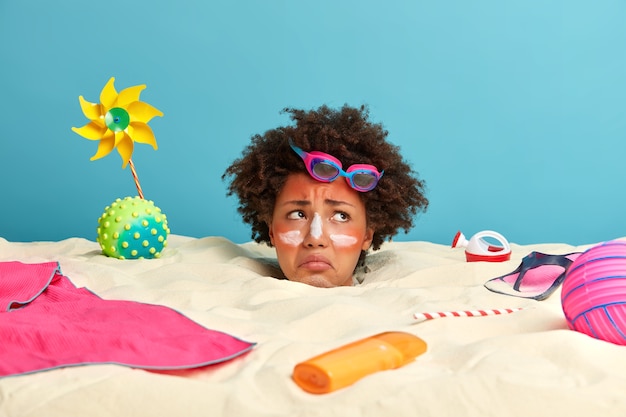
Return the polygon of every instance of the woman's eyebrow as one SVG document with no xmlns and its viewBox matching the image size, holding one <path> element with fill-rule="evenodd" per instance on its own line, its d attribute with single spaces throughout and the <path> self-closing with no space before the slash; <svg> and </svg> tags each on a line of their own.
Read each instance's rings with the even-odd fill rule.
<svg viewBox="0 0 626 417">
<path fill-rule="evenodd" d="M 284 206 L 289 205 L 302 206 L 307 206 L 311 205 L 311 202 L 308 200 L 288 200 L 290 201 L 285 201 L 282 205 Z"/>
<path fill-rule="evenodd" d="M 325 202 L 325 204 L 332 206 L 342 206 L 346 205 L 349 206 L 354 207 L 354 205 L 346 201 L 338 200 L 326 199 Z"/>
<path fill-rule="evenodd" d="M 345 206 L 345 205 L 349 206 L 354 207 L 354 205 L 346 201 L 341 200 L 325 199 L 324 202 L 327 205 L 335 207 L 338 206 Z M 293 205 L 302 207 L 309 206 L 312 204 L 309 200 L 291 200 L 285 201 L 282 205 L 284 206 L 289 205 Z"/>
</svg>

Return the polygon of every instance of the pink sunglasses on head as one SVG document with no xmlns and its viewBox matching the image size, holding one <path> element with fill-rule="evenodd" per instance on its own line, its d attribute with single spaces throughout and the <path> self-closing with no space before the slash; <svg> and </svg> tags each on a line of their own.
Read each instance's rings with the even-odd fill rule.
<svg viewBox="0 0 626 417">
<path fill-rule="evenodd" d="M 341 162 L 336 158 L 328 154 L 317 151 L 307 152 L 296 146 L 290 138 L 289 143 L 291 147 L 302 159 L 309 174 L 315 179 L 322 182 L 331 182 L 340 176 L 344 176 L 350 187 L 360 192 L 366 192 L 375 188 L 379 180 L 383 176 L 384 171 L 380 172 L 373 165 L 363 164 L 357 164 L 351 165 L 345 172 L 342 168 Z"/>
</svg>

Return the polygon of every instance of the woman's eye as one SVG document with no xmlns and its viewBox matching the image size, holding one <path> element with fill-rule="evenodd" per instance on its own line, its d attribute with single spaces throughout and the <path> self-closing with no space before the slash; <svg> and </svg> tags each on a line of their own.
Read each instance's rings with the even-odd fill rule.
<svg viewBox="0 0 626 417">
<path fill-rule="evenodd" d="M 338 212 L 334 214 L 332 218 L 334 221 L 341 222 L 346 222 L 350 220 L 350 216 L 347 213 L 343 212 Z"/>
<path fill-rule="evenodd" d="M 293 211 L 287 214 L 287 219 L 294 220 L 296 220 L 305 219 L 306 217 L 303 211 L 297 210 L 295 211 Z"/>
</svg>

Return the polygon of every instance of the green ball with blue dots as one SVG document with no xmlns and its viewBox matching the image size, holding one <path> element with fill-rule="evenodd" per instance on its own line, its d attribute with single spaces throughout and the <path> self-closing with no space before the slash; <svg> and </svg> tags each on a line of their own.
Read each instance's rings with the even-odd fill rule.
<svg viewBox="0 0 626 417">
<path fill-rule="evenodd" d="M 139 197 L 126 197 L 122 199 L 116 199 L 111 205 L 106 207 L 98 220 L 97 240 L 105 255 L 120 259 L 146 259 L 159 258 L 163 250 L 167 245 L 167 237 L 170 232 L 166 216 L 159 208 L 155 206 L 153 201 L 143 199 Z"/>
</svg>

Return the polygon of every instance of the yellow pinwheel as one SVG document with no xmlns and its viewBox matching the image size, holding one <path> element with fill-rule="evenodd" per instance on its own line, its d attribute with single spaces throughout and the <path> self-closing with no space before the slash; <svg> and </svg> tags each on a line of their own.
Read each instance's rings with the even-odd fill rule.
<svg viewBox="0 0 626 417">
<path fill-rule="evenodd" d="M 72 127 L 72 131 L 89 140 L 100 140 L 96 154 L 91 157 L 91 161 L 104 157 L 116 148 L 122 159 L 123 163 L 122 168 L 126 167 L 130 160 L 134 149 L 134 142 L 152 145 L 153 149 L 158 149 L 154 133 L 147 123 L 155 116 L 163 116 L 162 112 L 149 104 L 139 101 L 141 91 L 147 86 L 139 85 L 124 89 L 118 93 L 114 86 L 114 77 L 111 77 L 100 93 L 100 103 L 92 103 L 85 100 L 82 95 L 78 97 L 83 114 L 91 121 L 80 128 Z"/>
</svg>

